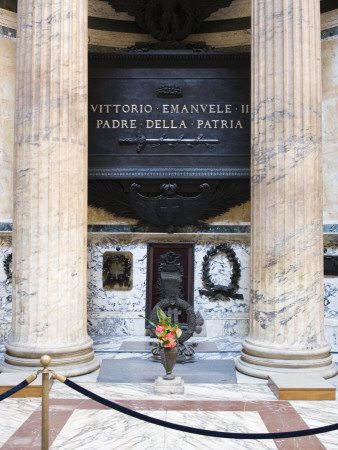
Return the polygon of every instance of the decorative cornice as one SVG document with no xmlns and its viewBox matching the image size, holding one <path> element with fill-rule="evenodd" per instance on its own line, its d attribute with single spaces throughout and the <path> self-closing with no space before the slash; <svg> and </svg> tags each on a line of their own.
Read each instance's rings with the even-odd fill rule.
<svg viewBox="0 0 338 450">
<path fill-rule="evenodd" d="M 225 178 L 248 178 L 250 175 L 250 169 L 240 168 L 219 168 L 215 167 L 209 168 L 193 168 L 189 167 L 171 168 L 166 168 L 149 167 L 145 168 L 125 168 L 116 170 L 113 168 L 95 168 L 89 169 L 89 179 L 119 179 L 142 178 L 154 178 L 158 179 L 165 178 L 187 178 L 187 173 L 189 173 L 189 178 L 204 178 L 204 177 L 220 179 Z"/>
<path fill-rule="evenodd" d="M 203 233 L 212 234 L 250 234 L 250 225 L 208 225 L 203 231 Z M 88 233 L 128 233 L 135 232 L 135 227 L 128 225 L 100 224 L 90 225 L 89 223 L 88 228 Z M 338 224 L 323 224 L 323 231 L 324 235 L 338 235 Z M 12 222 L 0 222 L 0 233 L 12 233 Z"/>
<path fill-rule="evenodd" d="M 114 61 L 124 61 L 139 59 L 145 62 L 162 60 L 177 61 L 177 58 L 196 61 L 201 60 L 201 61 L 214 60 L 238 62 L 251 60 L 250 52 L 228 52 L 226 50 L 205 45 L 203 42 L 195 43 L 188 43 L 185 45 L 163 45 L 163 43 L 145 43 L 139 42 L 134 46 L 121 50 L 121 49 L 108 52 L 101 52 L 89 53 L 89 61 L 94 67 L 96 63 Z"/>
</svg>

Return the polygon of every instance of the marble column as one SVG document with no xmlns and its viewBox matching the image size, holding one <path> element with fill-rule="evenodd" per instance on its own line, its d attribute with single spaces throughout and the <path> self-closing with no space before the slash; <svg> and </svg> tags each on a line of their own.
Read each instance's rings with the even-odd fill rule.
<svg viewBox="0 0 338 450">
<path fill-rule="evenodd" d="M 319 0 L 252 0 L 252 138 L 251 291 L 250 333 L 243 343 L 243 350 L 236 364 L 237 370 L 256 377 L 267 378 L 269 373 L 297 373 L 318 374 L 326 378 L 334 376 L 338 369 L 332 362 L 329 346 L 324 338 L 323 268 L 322 215 L 321 134 L 321 84 L 320 19 Z"/>
<path fill-rule="evenodd" d="M 92 342 L 87 333 L 86 267 L 87 263 L 87 84 L 87 0 L 20 0 L 18 4 L 18 21 L 15 122 L 13 243 L 13 307 L 12 336 L 6 346 L 5 362 L 2 367 L 3 371 L 30 370 L 40 366 L 39 359 L 42 354 L 48 354 L 53 358 L 52 366 L 65 375 L 78 375 L 95 370 L 99 364 L 93 353 Z"/>
</svg>

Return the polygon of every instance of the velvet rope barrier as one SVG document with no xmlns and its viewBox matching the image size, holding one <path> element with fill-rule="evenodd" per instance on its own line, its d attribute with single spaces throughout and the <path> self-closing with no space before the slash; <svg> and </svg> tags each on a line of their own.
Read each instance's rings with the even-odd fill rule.
<svg viewBox="0 0 338 450">
<path fill-rule="evenodd" d="M 248 439 L 258 439 L 262 440 L 267 439 L 280 439 L 301 437 L 323 433 L 336 430 L 338 429 L 338 423 L 331 425 L 304 430 L 300 430 L 287 432 L 261 433 L 243 433 L 223 432 L 201 429 L 177 424 L 154 418 L 127 408 L 97 395 L 90 391 L 80 386 L 63 376 L 58 374 L 54 374 L 55 378 L 62 382 L 74 390 L 97 402 L 122 413 L 149 423 L 184 432 L 189 433 L 212 437 L 239 439 L 243 440 Z"/>
<path fill-rule="evenodd" d="M 1 401 L 11 396 L 17 392 L 21 390 L 26 387 L 26 386 L 32 382 L 37 378 L 37 374 L 33 374 L 28 377 L 28 378 L 12 388 L 0 395 L 0 401 Z"/>
</svg>

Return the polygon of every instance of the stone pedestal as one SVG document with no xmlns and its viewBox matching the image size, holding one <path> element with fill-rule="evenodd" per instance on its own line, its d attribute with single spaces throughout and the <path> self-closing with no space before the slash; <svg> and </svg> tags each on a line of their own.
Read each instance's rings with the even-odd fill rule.
<svg viewBox="0 0 338 450">
<path fill-rule="evenodd" d="M 87 2 L 82 0 L 21 0 L 18 5 L 15 131 L 13 236 L 13 307 L 12 336 L 6 347 L 5 361 L 2 367 L 3 371 L 26 370 L 40 367 L 39 358 L 45 353 L 52 357 L 52 367 L 65 375 L 78 375 L 95 370 L 100 365 L 94 356 L 91 339 L 87 335 L 86 263 L 87 227 Z"/>
<path fill-rule="evenodd" d="M 320 51 L 320 13 L 318 0 L 303 2 L 291 0 L 253 0 L 252 5 L 252 132 L 251 301 L 250 334 L 243 344 L 243 351 L 235 366 L 241 372 L 266 379 L 270 373 L 303 373 L 317 374 L 326 378 L 336 375 L 337 369 L 330 356 L 330 349 L 324 338 L 322 206 L 321 143 L 321 74 Z"/>
<path fill-rule="evenodd" d="M 171 380 L 164 379 L 163 377 L 159 377 L 155 380 L 154 387 L 154 393 L 157 394 L 184 394 L 184 380 L 180 377 L 175 377 Z"/>
</svg>

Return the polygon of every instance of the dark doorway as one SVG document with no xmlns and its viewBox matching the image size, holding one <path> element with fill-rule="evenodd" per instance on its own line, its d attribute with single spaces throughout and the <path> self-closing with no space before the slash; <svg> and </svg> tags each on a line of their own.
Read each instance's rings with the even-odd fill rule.
<svg viewBox="0 0 338 450">
<path fill-rule="evenodd" d="M 193 306 L 194 278 L 194 243 L 148 243 L 147 274 L 147 287 L 146 310 L 146 317 L 150 318 L 152 311 L 156 304 L 167 296 L 175 294 Z M 182 316 L 180 322 L 185 322 L 186 318 Z"/>
</svg>

